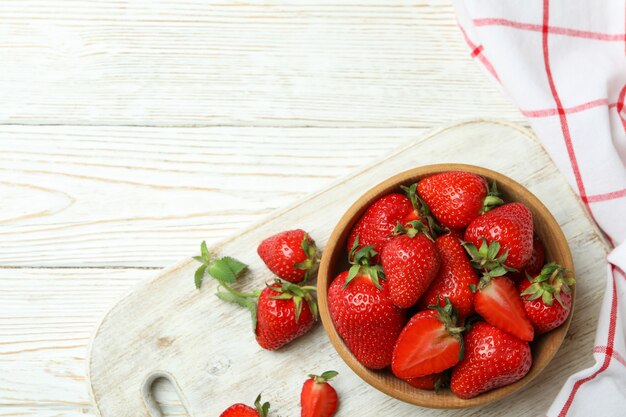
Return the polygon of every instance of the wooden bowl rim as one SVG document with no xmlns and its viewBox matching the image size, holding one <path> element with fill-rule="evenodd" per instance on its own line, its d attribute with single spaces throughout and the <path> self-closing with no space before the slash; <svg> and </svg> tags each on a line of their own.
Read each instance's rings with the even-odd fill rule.
<svg viewBox="0 0 626 417">
<path fill-rule="evenodd" d="M 533 351 L 533 366 L 525 377 L 515 383 L 486 392 L 470 399 L 459 399 L 449 389 L 439 393 L 415 388 L 397 378 L 389 381 L 385 380 L 390 375 L 387 370 L 375 371 L 366 368 L 359 363 L 346 346 L 337 332 L 331 319 L 327 301 L 327 290 L 330 284 L 329 274 L 332 270 L 331 259 L 334 252 L 343 250 L 344 242 L 338 242 L 345 229 L 352 226 L 356 221 L 355 217 L 377 198 L 398 189 L 400 185 L 410 184 L 428 175 L 450 171 L 465 171 L 475 173 L 491 180 L 495 179 L 499 187 L 513 190 L 523 197 L 521 201 L 533 206 L 540 216 L 534 219 L 535 224 L 538 220 L 546 223 L 554 238 L 564 250 L 561 263 L 575 274 L 573 259 L 565 236 L 556 220 L 542 202 L 522 185 L 505 175 L 486 168 L 467 164 L 432 164 L 418 167 L 399 173 L 381 182 L 364 193 L 346 212 L 341 218 L 334 229 L 323 252 L 319 268 L 317 287 L 320 316 L 326 332 L 332 344 L 343 360 L 360 378 L 380 391 L 392 397 L 411 404 L 431 408 L 469 408 L 494 402 L 514 393 L 532 381 L 551 361 L 562 344 L 570 325 L 574 311 L 576 287 L 572 287 L 572 308 L 566 322 L 556 329 L 540 337 L 541 342 L 545 337 L 547 342 L 541 343 L 549 348 L 547 355 L 542 363 L 536 363 Z M 539 342 L 534 341 L 531 346 Z"/>
</svg>

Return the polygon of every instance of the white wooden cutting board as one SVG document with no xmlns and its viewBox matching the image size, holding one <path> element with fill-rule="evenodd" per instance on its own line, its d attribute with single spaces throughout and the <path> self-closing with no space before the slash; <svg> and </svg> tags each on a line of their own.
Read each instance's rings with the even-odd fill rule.
<svg viewBox="0 0 626 417">
<path fill-rule="evenodd" d="M 236 402 L 251 403 L 259 392 L 272 403 L 274 417 L 294 417 L 299 415 L 299 391 L 308 373 L 334 369 L 341 373 L 333 384 L 340 394 L 341 404 L 338 416 L 371 416 L 464 415 L 496 416 L 506 412 L 511 415 L 542 415 L 568 375 L 591 365 L 595 327 L 605 281 L 604 259 L 607 248 L 564 179 L 542 148 L 529 132 L 503 122 L 479 120 L 450 125 L 428 134 L 327 188 L 273 215 L 210 249 L 219 256 L 231 255 L 248 264 L 250 270 L 242 279 L 247 288 L 258 287 L 272 277 L 256 254 L 256 247 L 263 238 L 284 229 L 301 228 L 309 231 L 319 246 L 323 247 L 333 228 L 346 209 L 367 189 L 396 173 L 421 165 L 450 162 L 480 165 L 506 174 L 527 187 L 545 203 L 562 227 L 572 249 L 578 277 L 578 296 L 574 318 L 566 341 L 554 360 L 539 377 L 526 388 L 506 400 L 477 409 L 450 411 L 422 409 L 390 398 L 361 381 L 341 360 L 327 339 L 321 324 L 305 336 L 276 352 L 264 351 L 256 344 L 247 311 L 221 301 L 214 296 L 215 284 L 208 278 L 200 291 L 194 288 L 193 273 L 198 264 L 189 258 L 137 287 L 109 311 L 95 332 L 88 359 L 89 389 L 97 412 L 103 417 L 143 417 L 160 415 L 151 394 L 151 383 L 156 377 L 167 376 L 175 386 L 191 417 L 216 417 L 229 405 Z"/>
</svg>

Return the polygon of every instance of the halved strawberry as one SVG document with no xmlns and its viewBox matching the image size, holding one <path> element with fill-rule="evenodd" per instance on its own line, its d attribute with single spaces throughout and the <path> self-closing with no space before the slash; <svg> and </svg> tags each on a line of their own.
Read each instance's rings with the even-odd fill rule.
<svg viewBox="0 0 626 417">
<path fill-rule="evenodd" d="M 335 414 L 339 404 L 339 399 L 335 389 L 327 382 L 338 374 L 336 371 L 326 371 L 319 376 L 311 374 L 308 376 L 310 377 L 303 385 L 301 393 L 301 417 L 331 417 Z"/>
<path fill-rule="evenodd" d="M 394 348 L 392 362 L 392 372 L 398 377 L 404 379 L 419 377 L 443 371 L 455 365 L 463 357 L 463 339 L 461 335 L 465 328 L 456 326 L 456 312 L 447 298 L 445 307 L 433 306 L 431 310 L 419 312 L 412 318 L 402 331 Z"/>
<path fill-rule="evenodd" d="M 269 412 L 270 404 L 266 402 L 262 404 L 261 401 L 261 395 L 259 394 L 254 403 L 255 407 L 254 408 L 246 405 L 242 403 L 238 403 L 231 406 L 221 413 L 219 417 L 267 417 Z"/>
</svg>

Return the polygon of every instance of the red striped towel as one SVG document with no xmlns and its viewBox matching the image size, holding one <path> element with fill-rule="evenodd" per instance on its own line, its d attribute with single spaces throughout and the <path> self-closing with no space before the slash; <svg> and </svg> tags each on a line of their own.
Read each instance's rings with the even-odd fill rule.
<svg viewBox="0 0 626 417">
<path fill-rule="evenodd" d="M 595 355 L 596 365 L 570 376 L 548 411 L 548 416 L 626 416 L 626 201 L 626 0 L 548 0 L 514 1 L 492 0 L 454 0 L 460 29 L 474 57 L 529 119 L 531 126 L 582 201 L 613 247 L 607 262 L 607 284 L 596 335 L 596 345 L 592 352 L 580 352 Z"/>
</svg>

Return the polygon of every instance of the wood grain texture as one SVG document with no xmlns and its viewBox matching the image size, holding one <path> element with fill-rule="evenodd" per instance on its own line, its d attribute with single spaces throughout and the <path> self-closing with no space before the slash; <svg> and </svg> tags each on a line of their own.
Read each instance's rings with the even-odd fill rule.
<svg viewBox="0 0 626 417">
<path fill-rule="evenodd" d="M 164 267 L 195 251 L 198 242 L 204 239 L 211 243 L 255 221 L 275 209 L 323 187 L 331 182 L 422 133 L 421 129 L 235 128 L 185 128 L 0 126 L 0 190 L 3 200 L 0 216 L 0 237 L 4 243 L 0 255 L 0 266 L 123 266 Z"/>
<path fill-rule="evenodd" d="M 254 342 L 248 324 L 248 313 L 234 306 L 218 302 L 212 295 L 215 286 L 209 283 L 197 292 L 190 281 L 196 266 L 193 261 L 185 261 L 165 271 L 124 298 L 106 315 L 93 341 L 89 362 L 91 387 L 101 416 L 149 416 L 140 390 L 152 376 L 167 373 L 183 393 L 191 417 L 212 416 L 234 401 L 244 401 L 255 397 L 261 385 L 275 404 L 278 417 L 297 415 L 297 395 L 303 374 L 332 367 L 342 374 L 335 384 L 339 392 L 351 394 L 342 397 L 341 415 L 455 415 L 452 411 L 435 411 L 417 408 L 394 400 L 366 385 L 342 362 L 319 326 L 310 333 L 277 352 L 262 351 Z M 453 127 L 425 137 L 346 179 L 335 183 L 326 191 L 314 194 L 303 201 L 274 214 L 252 228 L 215 246 L 213 250 L 217 255 L 234 254 L 250 266 L 246 288 L 258 285 L 271 277 L 255 254 L 256 245 L 264 237 L 285 228 L 298 226 L 308 230 L 322 247 L 338 219 L 366 188 L 396 173 L 418 165 L 445 162 L 471 162 L 506 174 L 528 188 L 544 202 L 561 225 L 571 247 L 579 279 L 577 308 L 567 341 L 545 371 L 522 391 L 512 395 L 506 411 L 518 415 L 538 415 L 545 411 L 567 376 L 590 365 L 593 358 L 579 353 L 591 351 L 594 329 L 604 285 L 606 248 L 569 187 L 540 146 L 523 132 L 508 125 L 485 122 L 472 122 Z M 503 405 L 494 403 L 472 411 L 460 410 L 456 415 L 501 415 Z M 504 141 L 511 154 L 526 163 L 514 164 L 493 154 Z"/>
<path fill-rule="evenodd" d="M 0 89 L 4 103 L 0 108 L 0 123 L 45 124 L 196 126 L 281 126 L 426 127 L 463 118 L 487 115 L 525 122 L 521 115 L 471 59 L 457 27 L 450 2 L 419 0 L 368 0 L 343 2 L 295 0 L 249 1 L 225 0 L 218 3 L 201 0 L 88 0 L 3 0 L 0 5 Z"/>
</svg>

